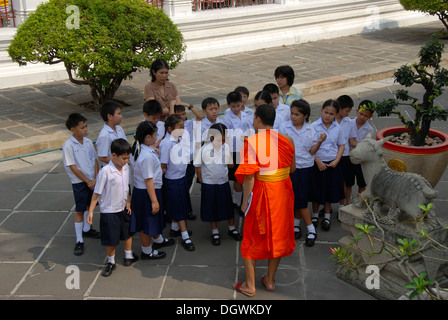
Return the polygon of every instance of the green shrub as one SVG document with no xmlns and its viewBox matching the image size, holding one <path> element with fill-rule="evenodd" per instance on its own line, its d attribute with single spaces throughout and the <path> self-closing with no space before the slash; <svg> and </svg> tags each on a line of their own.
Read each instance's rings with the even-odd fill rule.
<svg viewBox="0 0 448 320">
<path fill-rule="evenodd" d="M 148 4 L 143 0 L 54 0 L 41 4 L 19 27 L 8 49 L 9 56 L 20 65 L 39 62 L 47 64 L 64 63 L 71 83 L 88 85 L 96 107 L 100 106 L 104 101 L 111 100 L 123 80 L 131 78 L 133 72 L 149 68 L 155 59 L 162 58 L 169 62 L 172 68 L 178 64 L 185 48 L 182 35 L 175 25 L 163 11 Z M 74 15 L 69 6 L 75 6 L 79 11 L 79 19 Z"/>
</svg>

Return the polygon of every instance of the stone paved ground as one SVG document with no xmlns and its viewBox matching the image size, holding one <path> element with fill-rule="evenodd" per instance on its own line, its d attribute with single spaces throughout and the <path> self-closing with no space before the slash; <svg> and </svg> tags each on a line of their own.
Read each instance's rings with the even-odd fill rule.
<svg viewBox="0 0 448 320">
<path fill-rule="evenodd" d="M 86 253 L 80 257 L 74 257 L 73 198 L 70 184 L 61 162 L 61 153 L 58 149 L 69 135 L 63 124 L 68 114 L 80 110 L 78 104 L 89 100 L 88 89 L 63 82 L 0 90 L 0 150 L 3 158 L 33 151 L 57 148 L 52 152 L 0 162 L 0 299 L 7 299 L 169 299 L 178 299 L 179 305 L 194 299 L 215 299 L 255 301 L 231 290 L 231 283 L 243 277 L 242 261 L 239 252 L 239 244 L 224 235 L 222 247 L 216 248 L 210 244 L 208 227 L 198 219 L 190 223 L 197 249 L 195 252 L 187 252 L 178 244 L 166 250 L 168 257 L 162 261 L 154 262 L 140 261 L 129 269 L 121 265 L 122 253 L 117 254 L 118 267 L 110 279 L 101 277 L 100 270 L 105 258 L 105 251 L 96 240 L 86 238 Z M 404 63 L 414 61 L 420 45 L 442 27 L 438 23 L 418 26 L 336 39 L 196 61 L 187 61 L 171 72 L 171 79 L 178 85 L 182 99 L 198 107 L 203 98 L 213 95 L 222 101 L 228 92 L 238 85 L 246 85 L 253 96 L 265 83 L 273 82 L 273 69 L 280 64 L 291 64 L 297 72 L 296 85 L 304 89 L 306 99 L 312 104 L 312 120 L 317 118 L 322 101 L 344 93 L 352 96 L 356 103 L 365 98 L 375 100 L 389 96 L 390 79 L 378 80 L 389 77 L 392 69 Z M 318 230 L 318 240 L 314 248 L 306 248 L 299 239 L 294 254 L 282 260 L 277 277 L 277 291 L 268 293 L 258 285 L 256 300 L 373 300 L 372 296 L 336 278 L 334 265 L 328 260 L 330 246 L 337 246 L 340 238 L 346 234 L 333 217 L 333 227 L 329 233 Z M 132 132 L 141 119 L 142 91 L 149 75 L 145 71 L 123 84 L 116 97 L 132 106 L 125 109 L 123 125 L 127 132 Z M 446 172 L 437 186 L 439 193 L 436 205 L 442 217 L 447 219 L 448 180 Z M 66 284 L 68 266 L 78 266 L 81 277 L 80 289 L 68 290 Z M 89 110 L 81 110 L 89 119 L 89 137 L 95 139 L 102 124 L 97 113 Z M 372 121 L 377 129 L 398 123 L 396 118 L 377 118 Z M 199 190 L 197 185 L 191 190 L 195 212 L 199 211 Z M 266 270 L 266 262 L 259 262 L 255 276 L 260 277 Z M 446 131 L 446 122 L 436 122 L 433 127 Z M 134 242 L 134 251 L 140 253 L 137 235 Z M 345 87 L 341 90 L 329 91 L 341 86 Z M 366 84 L 355 86 L 360 80 Z M 168 314 L 174 313 L 172 309 L 166 309 Z M 448 104 L 445 97 L 441 104 Z M 238 228 L 243 224 L 239 218 Z"/>
</svg>

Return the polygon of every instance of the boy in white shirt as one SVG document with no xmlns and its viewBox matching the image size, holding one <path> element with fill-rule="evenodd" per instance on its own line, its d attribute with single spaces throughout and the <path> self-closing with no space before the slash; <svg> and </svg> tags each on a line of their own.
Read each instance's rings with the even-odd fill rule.
<svg viewBox="0 0 448 320">
<path fill-rule="evenodd" d="M 82 255 L 84 251 L 84 245 L 83 236 L 90 237 L 99 238 L 99 233 L 90 226 L 86 221 L 89 207 L 98 172 L 98 164 L 96 160 L 96 153 L 92 141 L 87 138 L 87 119 L 79 113 L 71 113 L 66 122 L 66 127 L 72 132 L 72 136 L 65 142 L 62 148 L 64 167 L 71 181 L 75 200 L 75 228 L 76 240 L 74 252 L 75 255 Z"/>
<path fill-rule="evenodd" d="M 266 84 L 263 88 L 263 91 L 266 91 L 270 93 L 272 100 L 272 105 L 275 109 L 276 113 L 276 115 L 274 123 L 273 128 L 278 130 L 280 127 L 281 123 L 285 122 L 290 120 L 290 108 L 288 105 L 280 103 L 279 101 L 280 97 L 280 91 L 277 85 L 273 83 L 268 83 L 270 84 Z"/>
<path fill-rule="evenodd" d="M 102 163 L 102 165 L 106 165 L 110 162 L 111 158 L 111 154 L 110 147 L 113 140 L 120 138 L 127 140 L 126 136 L 124 131 L 119 124 L 121 123 L 122 119 L 121 109 L 121 105 L 114 101 L 109 101 L 104 103 L 101 107 L 100 114 L 105 123 L 102 130 L 100 132 L 96 142 L 97 150 L 99 159 Z"/>
<path fill-rule="evenodd" d="M 349 156 L 349 145 L 353 143 L 355 139 L 356 135 L 352 127 L 351 120 L 353 120 L 348 117 L 353 107 L 353 101 L 351 97 L 347 95 L 342 95 L 337 98 L 337 100 L 340 106 L 340 110 L 336 116 L 336 120 L 340 126 L 342 132 L 344 136 L 346 142 L 340 163 L 344 182 L 344 187 L 345 199 L 341 199 L 339 203 L 339 208 L 345 205 L 349 205 L 351 197 L 351 186 L 350 189 L 347 185 L 347 179 L 349 179 L 351 168 L 351 162 Z"/>
<path fill-rule="evenodd" d="M 125 139 L 119 138 L 111 142 L 111 148 L 112 160 L 105 166 L 99 172 L 88 214 L 87 222 L 92 224 L 93 212 L 96 205 L 99 202 L 100 215 L 101 245 L 106 246 L 107 256 L 107 262 L 102 273 L 103 276 L 108 277 L 116 267 L 115 260 L 115 249 L 119 244 L 120 240 L 124 240 L 124 247 L 125 253 L 124 266 L 129 266 L 139 259 L 132 253 L 132 235 L 130 232 L 130 214 L 131 214 L 129 185 L 130 169 L 128 164 L 131 151 L 131 147 Z"/>
<path fill-rule="evenodd" d="M 249 136 L 250 127 L 247 114 L 242 112 L 241 109 L 243 105 L 242 100 L 242 95 L 238 92 L 234 91 L 229 93 L 227 96 L 227 104 L 229 112 L 224 115 L 223 119 L 223 123 L 226 127 L 230 141 L 231 150 L 233 163 L 233 167 L 229 168 L 229 172 L 228 177 L 230 181 L 233 181 L 233 202 L 235 206 L 240 207 L 242 198 L 242 184 L 238 183 L 234 175 L 234 174 L 237 169 L 240 162 L 240 151 L 243 146 L 244 140 L 245 137 Z"/>
<path fill-rule="evenodd" d="M 374 129 L 368 122 L 373 116 L 373 102 L 369 100 L 364 100 L 360 102 L 360 103 L 356 111 L 357 117 L 351 120 L 352 129 L 355 134 L 355 139 L 352 141 L 350 141 L 350 150 L 354 149 L 358 142 L 362 141 L 369 133 L 374 133 Z M 349 179 L 347 183 L 347 187 L 351 193 L 352 188 L 355 182 L 355 176 L 356 178 L 356 183 L 358 187 L 358 193 L 365 191 L 366 183 L 364 179 L 362 169 L 360 164 L 354 164 L 350 162 L 351 166 L 350 174 Z"/>
</svg>

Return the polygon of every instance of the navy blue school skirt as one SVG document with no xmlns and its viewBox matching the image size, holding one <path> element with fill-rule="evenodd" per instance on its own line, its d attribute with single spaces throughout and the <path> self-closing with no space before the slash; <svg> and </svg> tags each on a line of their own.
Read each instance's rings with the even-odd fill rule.
<svg viewBox="0 0 448 320">
<path fill-rule="evenodd" d="M 201 183 L 201 220 L 205 222 L 216 222 L 230 219 L 234 217 L 233 203 L 231 191 L 229 182 L 220 185 L 214 184 L 209 184 Z"/>
<path fill-rule="evenodd" d="M 297 209 L 308 208 L 308 203 L 310 199 L 311 190 L 313 186 L 312 181 L 314 171 L 313 167 L 304 168 L 296 169 L 290 176 L 293 188 L 295 198 L 294 201 L 294 208 Z"/>
<path fill-rule="evenodd" d="M 169 179 L 165 178 L 165 188 L 164 192 L 165 202 L 165 207 L 166 213 L 169 217 L 175 221 L 179 221 L 186 220 L 187 216 L 189 212 L 189 190 L 187 181 L 186 177 L 178 179 Z"/>
<path fill-rule="evenodd" d="M 133 189 L 131 201 L 131 214 L 130 231 L 133 233 L 143 231 L 144 234 L 154 236 L 162 234 L 165 224 L 162 213 L 163 213 L 162 206 L 162 193 L 161 189 L 155 189 L 157 199 L 159 203 L 160 209 L 157 214 L 152 214 L 152 203 L 146 189 L 139 189 L 134 187 Z"/>
<path fill-rule="evenodd" d="M 340 200 L 345 198 L 343 177 L 341 167 L 339 162 L 336 168 L 328 168 L 324 171 L 320 171 L 316 163 L 313 168 L 313 172 L 311 202 L 318 202 L 319 204 L 332 203 L 338 203 Z M 332 161 L 324 163 L 329 163 Z"/>
</svg>

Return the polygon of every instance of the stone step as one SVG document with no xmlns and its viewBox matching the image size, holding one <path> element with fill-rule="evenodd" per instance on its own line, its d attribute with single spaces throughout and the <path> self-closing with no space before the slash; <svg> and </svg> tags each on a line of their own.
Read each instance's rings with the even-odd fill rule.
<svg viewBox="0 0 448 320">
<path fill-rule="evenodd" d="M 296 2 L 287 4 L 268 4 L 253 6 L 207 10 L 193 13 L 183 17 L 173 17 L 173 22 L 177 24 L 184 37 L 187 48 L 183 60 L 192 60 L 250 51 L 265 48 L 270 48 L 344 36 L 388 28 L 393 28 L 418 24 L 438 20 L 434 17 L 415 12 L 407 11 L 402 8 L 398 0 L 279 0 L 285 2 Z M 0 88 L 4 88 L 50 81 L 69 79 L 62 64 L 54 65 L 30 64 L 22 68 L 11 62 L 5 51 L 17 28 L 0 28 Z"/>
<path fill-rule="evenodd" d="M 194 21 L 179 21 L 178 25 L 183 34 L 187 45 L 186 60 L 191 60 L 285 45 L 297 44 L 307 42 L 390 28 L 412 25 L 436 20 L 436 18 L 416 12 L 405 11 L 397 0 L 379 0 L 377 1 L 328 1 L 326 7 L 319 0 L 320 6 L 311 6 L 307 8 L 299 5 L 287 8 L 283 5 L 271 4 L 261 6 L 249 14 L 250 9 L 241 9 L 248 12 L 248 16 L 218 14 L 225 9 L 213 10 L 208 22 L 198 19 Z M 226 10 L 236 12 L 234 7 Z"/>
</svg>

